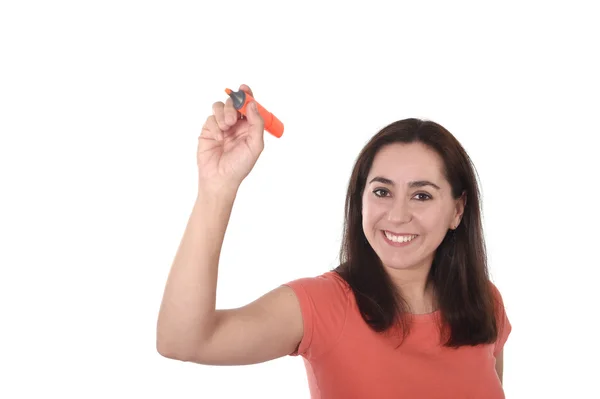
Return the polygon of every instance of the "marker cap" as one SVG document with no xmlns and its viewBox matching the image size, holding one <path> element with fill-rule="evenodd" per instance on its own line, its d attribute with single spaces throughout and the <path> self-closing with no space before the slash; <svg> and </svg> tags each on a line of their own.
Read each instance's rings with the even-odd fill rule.
<svg viewBox="0 0 600 399">
<path fill-rule="evenodd" d="M 235 92 L 228 88 L 224 90 L 232 99 L 234 107 L 242 114 L 246 116 L 246 108 L 249 103 L 253 102 L 256 104 L 258 111 L 263 119 L 265 124 L 264 129 L 279 139 L 282 135 L 284 130 L 284 126 L 282 122 L 253 98 L 250 93 L 240 90 Z"/>
</svg>

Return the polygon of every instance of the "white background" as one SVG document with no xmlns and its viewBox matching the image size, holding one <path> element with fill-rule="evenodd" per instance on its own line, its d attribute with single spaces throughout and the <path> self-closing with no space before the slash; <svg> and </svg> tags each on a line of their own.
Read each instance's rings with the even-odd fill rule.
<svg viewBox="0 0 600 399">
<path fill-rule="evenodd" d="M 213 102 L 227 99 L 223 89 L 248 83 L 261 103 L 283 121 L 287 129 L 281 139 L 265 136 L 265 151 L 238 193 L 221 256 L 218 307 L 241 306 L 288 280 L 319 274 L 335 266 L 340 242 L 345 191 L 354 160 L 367 140 L 389 122 L 409 117 L 428 118 L 444 125 L 459 139 L 475 162 L 481 183 L 485 232 L 493 280 L 501 290 L 514 329 L 505 348 L 505 390 L 508 398 L 598 398 L 597 371 L 598 260 L 598 163 L 597 147 L 599 99 L 598 14 L 590 2 L 405 2 L 296 2 L 236 1 L 169 2 L 115 1 L 3 1 L 0 7 L 0 214 L 1 398 L 309 398 L 302 358 L 284 358 L 254 366 L 208 367 L 161 358 L 155 347 L 156 320 L 166 278 L 196 197 L 196 141 Z"/>
</svg>

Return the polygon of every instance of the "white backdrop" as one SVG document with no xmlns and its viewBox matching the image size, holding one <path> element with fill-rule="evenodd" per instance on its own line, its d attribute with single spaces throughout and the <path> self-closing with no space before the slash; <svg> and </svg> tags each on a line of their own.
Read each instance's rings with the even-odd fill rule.
<svg viewBox="0 0 600 399">
<path fill-rule="evenodd" d="M 241 306 L 290 279 L 319 274 L 337 265 L 346 186 L 357 153 L 373 134 L 392 121 L 409 117 L 428 118 L 444 125 L 461 141 L 476 164 L 482 189 L 484 224 L 493 280 L 501 290 L 514 329 L 505 348 L 505 390 L 508 398 L 598 398 L 597 369 L 598 260 L 598 158 L 596 149 L 599 105 L 598 16 L 590 2 L 417 2 L 309 2 L 243 1 L 170 2 L 114 1 L 3 1 L 0 6 L 0 214 L 1 398 L 309 398 L 302 358 L 284 358 L 253 366 L 213 368 L 161 358 L 155 347 L 156 321 L 166 279 L 196 197 L 196 141 L 213 102 L 227 99 L 223 89 L 248 83 L 261 103 L 286 124 L 282 139 L 266 134 L 264 153 L 240 189 L 227 231 L 220 264 L 218 307 Z"/>
</svg>

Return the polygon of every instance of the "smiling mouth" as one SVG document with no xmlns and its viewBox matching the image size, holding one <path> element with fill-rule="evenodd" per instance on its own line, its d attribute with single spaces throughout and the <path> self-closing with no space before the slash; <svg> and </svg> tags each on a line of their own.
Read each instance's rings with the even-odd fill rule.
<svg viewBox="0 0 600 399">
<path fill-rule="evenodd" d="M 397 235 L 392 233 L 388 231 L 383 231 L 384 236 L 389 242 L 397 244 L 405 244 L 411 242 L 416 238 L 419 236 L 415 234 L 405 234 Z"/>
</svg>

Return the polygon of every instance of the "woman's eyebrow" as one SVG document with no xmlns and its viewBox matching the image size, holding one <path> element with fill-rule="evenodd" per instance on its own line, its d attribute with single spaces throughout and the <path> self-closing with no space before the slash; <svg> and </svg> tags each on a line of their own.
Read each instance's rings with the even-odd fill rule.
<svg viewBox="0 0 600 399">
<path fill-rule="evenodd" d="M 416 181 L 412 181 L 408 183 L 409 188 L 414 188 L 419 187 L 430 186 L 438 190 L 442 189 L 437 185 L 430 181 L 426 180 L 418 180 Z M 393 181 L 387 178 L 379 176 L 375 177 L 369 181 L 369 185 L 370 184 L 374 182 L 378 182 L 389 185 L 394 186 L 395 184 Z"/>
</svg>

